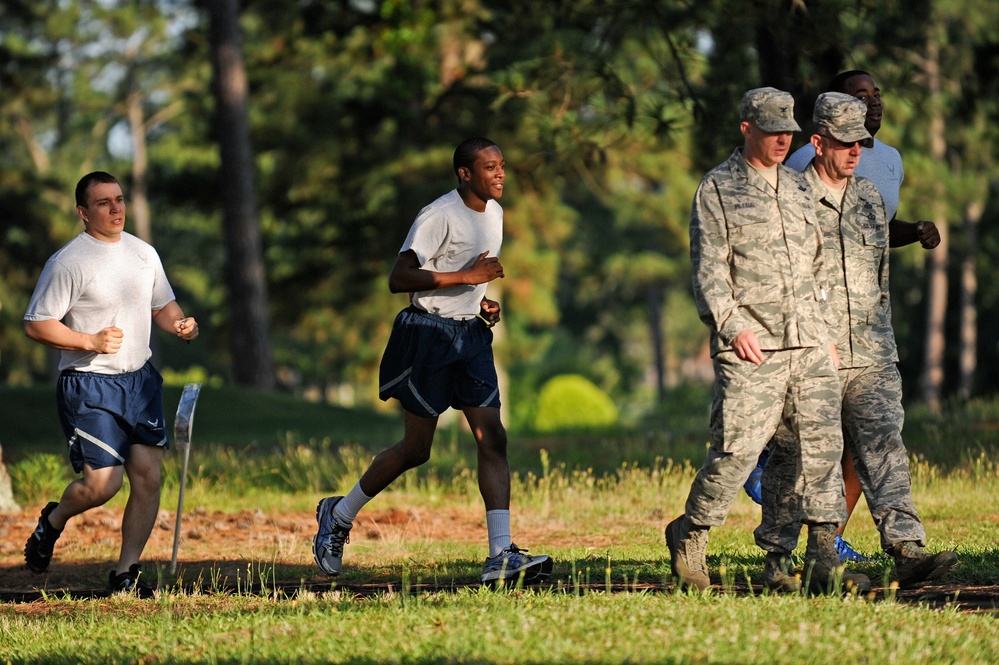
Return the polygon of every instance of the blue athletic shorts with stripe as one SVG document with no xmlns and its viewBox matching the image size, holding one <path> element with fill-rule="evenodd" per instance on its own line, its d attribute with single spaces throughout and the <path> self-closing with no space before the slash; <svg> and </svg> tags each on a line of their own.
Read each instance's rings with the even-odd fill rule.
<svg viewBox="0 0 999 665">
<path fill-rule="evenodd" d="M 492 349 L 493 333 L 481 319 L 455 320 L 438 316 L 410 306 L 397 315 L 380 367 L 379 382 L 379 396 L 384 402 L 393 397 L 398 399 L 405 410 L 422 417 L 437 417 L 449 407 L 460 409 L 471 407 L 500 407 L 498 382 Z"/>
<path fill-rule="evenodd" d="M 169 448 L 162 396 L 162 377 L 149 362 L 137 371 L 118 374 L 102 374 L 69 370 L 62 372 L 57 383 L 57 401 L 60 420 L 67 439 L 70 460 L 76 473 L 82 472 L 84 463 L 95 469 L 121 465 L 128 459 L 130 446 L 134 444 Z"/>
</svg>

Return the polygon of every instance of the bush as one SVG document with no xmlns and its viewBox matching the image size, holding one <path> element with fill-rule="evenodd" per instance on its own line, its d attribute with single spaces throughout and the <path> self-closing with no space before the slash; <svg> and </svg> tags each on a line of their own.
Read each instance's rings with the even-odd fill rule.
<svg viewBox="0 0 999 665">
<path fill-rule="evenodd" d="M 536 431 L 546 433 L 562 431 L 599 429 L 615 426 L 618 421 L 618 410 L 609 396 L 585 377 L 573 374 L 555 376 L 546 382 L 542 387 L 539 395 L 533 424 Z"/>
<path fill-rule="evenodd" d="M 68 483 L 73 479 L 72 470 L 66 457 L 53 454 L 42 453 L 31 455 L 8 467 L 15 499 L 24 506 L 32 506 L 59 499 Z"/>
</svg>

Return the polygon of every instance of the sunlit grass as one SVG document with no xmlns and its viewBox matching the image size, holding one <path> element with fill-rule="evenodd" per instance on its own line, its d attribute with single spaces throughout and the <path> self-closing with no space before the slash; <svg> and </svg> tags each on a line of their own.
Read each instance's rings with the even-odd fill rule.
<svg viewBox="0 0 999 665">
<path fill-rule="evenodd" d="M 162 590 L 153 602 L 118 597 L 84 601 L 49 592 L 37 603 L 0 605 L 1 662 L 185 662 L 500 663 L 863 662 L 867 661 L 981 663 L 995 655 L 997 607 L 969 613 L 957 597 L 928 597 L 923 605 L 897 600 L 887 557 L 853 567 L 884 588 L 873 598 L 820 598 L 759 595 L 763 556 L 752 537 L 761 509 L 740 493 L 724 527 L 712 529 L 707 558 L 716 587 L 708 597 L 675 591 L 661 529 L 680 511 L 703 452 L 703 441 L 681 456 L 678 438 L 640 432 L 605 433 L 595 440 L 576 435 L 543 439 L 512 438 L 514 536 L 518 543 L 555 558 L 556 567 L 545 588 L 495 591 L 478 588 L 485 532 L 452 534 L 448 522 L 427 517 L 439 513 L 481 516 L 471 436 L 456 425 L 442 428 L 430 463 L 406 474 L 370 504 L 370 512 L 398 509 L 411 520 L 394 526 L 369 520 L 347 548 L 344 571 L 337 580 L 318 575 L 303 537 L 264 543 L 238 561 L 182 566 L 178 576 L 167 575 L 161 560 L 148 570 Z M 376 426 L 371 437 L 303 436 L 290 430 L 269 440 L 238 443 L 211 440 L 205 432 L 219 431 L 197 421 L 185 498 L 188 510 L 269 512 L 312 511 L 319 496 L 348 490 L 384 442 Z M 947 580 L 969 589 L 999 580 L 999 514 L 995 511 L 999 474 L 995 448 L 976 439 L 971 451 L 960 451 L 951 439 L 951 463 L 935 462 L 944 452 L 929 446 L 911 456 L 914 500 L 927 527 L 930 550 L 956 548 L 962 562 Z M 50 452 L 22 455 L 10 468 L 17 499 L 25 506 L 41 506 L 72 477 L 63 458 Z M 879 553 L 879 536 L 862 501 L 848 529 L 851 542 L 864 552 Z M 911 440 L 958 435 L 964 417 L 953 411 L 934 428 L 919 426 L 920 413 L 906 423 Z M 164 461 L 164 509 L 177 504 L 180 460 L 171 452 Z M 73 554 L 92 561 L 110 560 L 118 543 L 98 542 Z M 995 411 L 977 405 L 966 419 L 980 432 Z M 124 507 L 125 491 L 110 506 Z M 801 564 L 804 537 L 794 558 Z"/>
<path fill-rule="evenodd" d="M 910 605 L 837 598 L 702 596 L 679 593 L 634 592 L 623 594 L 570 588 L 559 590 L 492 591 L 473 589 L 422 594 L 403 588 L 363 597 L 335 590 L 275 596 L 239 593 L 167 594 L 147 604 L 120 597 L 97 601 L 47 600 L 44 612 L 0 607 L 0 623 L 5 639 L 4 657 L 12 662 L 106 662 L 453 663 L 506 663 L 867 662 L 874 657 L 890 662 L 984 663 L 995 654 L 995 618 L 985 615 L 970 615 L 945 609 L 933 611 Z"/>
</svg>

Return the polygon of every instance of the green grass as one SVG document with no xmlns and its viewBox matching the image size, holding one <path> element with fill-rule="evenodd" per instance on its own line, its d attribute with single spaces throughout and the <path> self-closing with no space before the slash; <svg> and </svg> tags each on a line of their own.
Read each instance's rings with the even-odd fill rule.
<svg viewBox="0 0 999 665">
<path fill-rule="evenodd" d="M 999 607 L 987 600 L 963 606 L 961 595 L 898 594 L 887 588 L 871 598 L 752 597 L 745 592 L 747 578 L 760 588 L 763 556 L 752 540 L 760 509 L 745 496 L 739 495 L 725 527 L 712 530 L 708 561 L 713 579 L 724 582 L 707 597 L 678 593 L 671 581 L 661 528 L 680 510 L 704 448 L 695 424 L 707 411 L 687 407 L 635 430 L 535 438 L 512 436 L 514 530 L 540 534 L 524 544 L 557 560 L 549 588 L 489 592 L 475 584 L 483 553 L 483 543 L 448 540 L 448 526 L 416 522 L 386 537 L 359 537 L 347 547 L 348 563 L 336 583 L 318 575 L 305 549 L 280 562 L 278 552 L 252 552 L 242 573 L 204 572 L 198 592 L 168 590 L 153 601 L 114 598 L 83 600 L 51 595 L 37 603 L 0 605 L 0 662 L 357 663 L 716 663 L 991 662 L 999 645 Z M 398 415 L 341 409 L 231 389 L 207 390 L 198 405 L 186 505 L 213 510 L 312 510 L 317 495 L 348 489 L 376 450 L 399 437 Z M 940 416 L 914 409 L 905 426 L 911 450 L 914 500 L 927 527 L 930 550 L 956 548 L 962 563 L 947 579 L 972 594 L 999 581 L 999 474 L 995 438 L 999 407 L 989 401 L 960 408 L 952 404 Z M 471 437 L 458 426 L 442 426 L 430 463 L 405 475 L 372 503 L 373 510 L 480 511 Z M 67 476 L 59 438 L 48 455 L 39 452 L 39 439 L 27 434 L 13 447 L 15 495 L 26 505 L 39 505 Z M 6 455 L 14 422 L 25 433 L 55 412 L 50 392 L 2 389 L 4 412 L 0 436 Z M 880 543 L 863 502 L 850 524 L 850 541 L 862 551 L 877 552 Z M 178 461 L 171 453 L 165 461 L 164 508 L 176 505 Z M 891 574 L 890 559 L 852 566 L 885 588 Z M 117 547 L 111 542 L 93 555 L 100 561 Z M 179 391 L 167 392 L 168 413 L 172 413 Z M 159 569 L 160 581 L 170 587 L 175 581 Z"/>
<path fill-rule="evenodd" d="M 12 663 L 70 663 L 149 662 L 194 663 L 412 663 L 416 664 L 489 663 L 549 665 L 553 663 L 863 663 L 867 662 L 986 663 L 994 659 L 996 619 L 948 610 L 937 611 L 894 603 L 873 604 L 855 600 L 760 597 L 697 597 L 671 593 L 638 593 L 620 594 L 535 591 L 499 593 L 468 589 L 457 592 L 414 595 L 399 591 L 361 599 L 337 592 L 274 600 L 243 596 L 166 597 L 137 612 L 135 600 L 49 601 L 56 611 L 39 614 L 0 609 L 0 626 L 5 636 L 3 658 Z"/>
</svg>

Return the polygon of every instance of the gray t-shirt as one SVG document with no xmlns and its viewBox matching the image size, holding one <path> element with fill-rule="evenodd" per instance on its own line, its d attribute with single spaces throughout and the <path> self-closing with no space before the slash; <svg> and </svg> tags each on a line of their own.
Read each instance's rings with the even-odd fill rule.
<svg viewBox="0 0 999 665">
<path fill-rule="evenodd" d="M 100 354 L 82 351 L 61 351 L 59 370 L 71 369 L 104 374 L 114 374 L 139 370 L 151 356 L 149 342 L 152 323 L 152 311 L 161 309 L 175 299 L 158 255 L 151 246 L 131 234 L 123 232 L 118 242 L 103 242 L 83 232 L 54 254 L 47 262 L 37 284 L 24 317 L 26 321 L 58 320 L 76 332 L 92 334 L 110 326 L 116 326 L 123 331 L 122 346 L 116 354 Z"/>
<path fill-rule="evenodd" d="M 897 150 L 875 138 L 872 148 L 863 148 L 855 174 L 873 182 L 881 195 L 885 205 L 887 220 L 892 220 L 897 212 L 900 200 L 900 189 L 904 176 L 901 156 Z M 814 145 L 807 143 L 787 159 L 786 166 L 800 172 L 804 171 L 815 155 Z"/>
<path fill-rule="evenodd" d="M 499 257 L 502 240 L 503 212 L 498 202 L 494 200 L 487 201 L 485 212 L 480 213 L 467 207 L 455 189 L 421 209 L 399 253 L 414 250 L 422 267 L 437 272 L 453 272 L 471 267 L 481 253 L 487 251 L 489 257 Z M 461 285 L 440 289 L 412 293 L 411 302 L 425 311 L 451 319 L 469 319 L 479 314 L 481 301 L 486 294 L 487 283 L 475 285 Z"/>
</svg>

